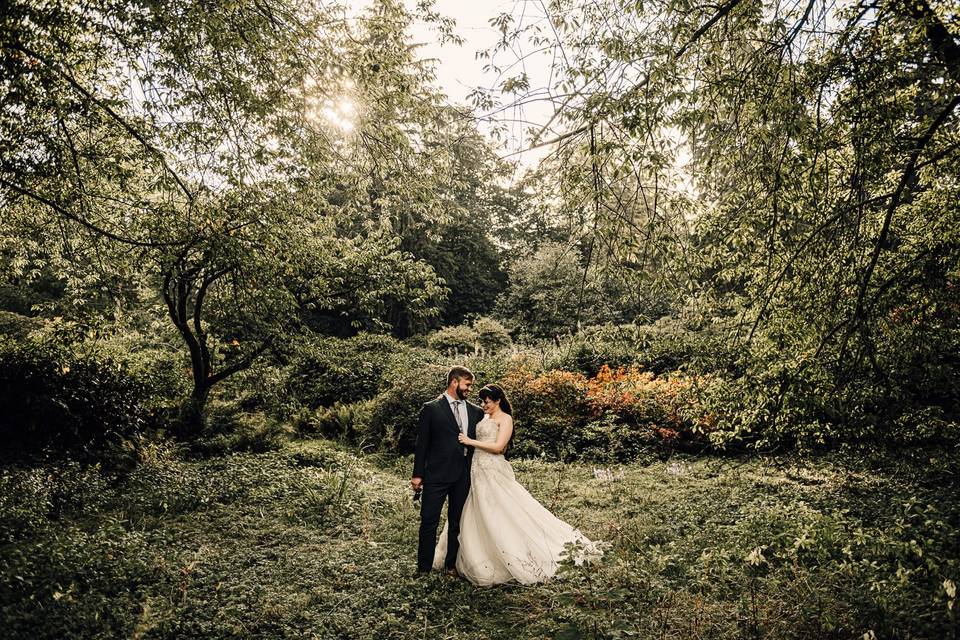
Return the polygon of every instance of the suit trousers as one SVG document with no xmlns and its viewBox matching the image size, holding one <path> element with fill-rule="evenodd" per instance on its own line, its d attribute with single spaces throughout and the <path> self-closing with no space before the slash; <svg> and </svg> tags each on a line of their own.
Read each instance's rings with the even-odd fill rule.
<svg viewBox="0 0 960 640">
<path fill-rule="evenodd" d="M 460 520 L 465 502 L 470 488 L 470 465 L 466 465 L 460 478 L 454 482 L 438 483 L 425 482 L 421 499 L 421 520 L 419 532 L 417 567 L 420 572 L 431 571 L 435 552 L 440 517 L 444 501 L 449 497 L 448 510 L 448 547 L 444 566 L 449 569 L 455 567 L 459 545 Z"/>
</svg>

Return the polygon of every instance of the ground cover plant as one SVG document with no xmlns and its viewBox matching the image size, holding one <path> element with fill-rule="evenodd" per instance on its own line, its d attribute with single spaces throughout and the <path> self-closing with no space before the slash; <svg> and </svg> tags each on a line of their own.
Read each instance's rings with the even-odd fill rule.
<svg viewBox="0 0 960 640">
<path fill-rule="evenodd" d="M 2 477 L 0 608 L 9 637 L 54 638 L 127 637 L 152 638 L 312 637 L 317 638 L 626 638 L 719 638 L 950 637 L 957 632 L 955 585 L 960 577 L 956 457 L 918 450 L 894 457 L 844 452 L 822 458 L 683 456 L 601 468 L 588 464 L 516 460 L 518 477 L 538 500 L 594 538 L 608 543 L 604 558 L 593 564 L 568 564 L 559 577 L 541 585 L 476 588 L 438 573 L 423 581 L 414 580 L 417 513 L 406 487 L 410 459 L 361 455 L 323 441 L 301 441 L 274 452 L 237 454 L 193 462 L 178 461 L 159 451 L 130 476 L 114 477 L 76 465 L 4 469 Z"/>
</svg>

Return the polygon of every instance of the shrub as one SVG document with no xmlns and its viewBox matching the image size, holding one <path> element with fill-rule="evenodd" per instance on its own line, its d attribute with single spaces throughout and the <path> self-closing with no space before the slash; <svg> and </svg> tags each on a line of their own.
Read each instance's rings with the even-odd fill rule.
<svg viewBox="0 0 960 640">
<path fill-rule="evenodd" d="M 493 381 L 502 385 L 513 405 L 517 432 L 509 453 L 513 456 L 541 456 L 550 459 L 633 460 L 644 450 L 703 447 L 718 422 L 702 397 L 718 385 L 713 377 L 690 375 L 658 376 L 635 367 L 613 369 L 603 364 L 596 376 L 588 377 L 579 372 L 556 369 L 542 370 L 529 354 L 501 355 L 479 355 L 460 361 L 476 373 L 475 389 Z M 302 413 L 295 423 L 302 435 L 317 434 L 358 444 L 364 449 L 410 453 L 415 449 L 420 405 L 442 393 L 448 364 L 418 364 L 397 370 L 383 391 L 369 402 L 337 403 L 328 408 Z"/>
<path fill-rule="evenodd" d="M 61 344 L 74 344 L 72 351 L 80 353 L 92 353 L 102 360 L 107 360 L 120 366 L 142 385 L 144 393 L 143 402 L 152 410 L 179 406 L 191 391 L 192 382 L 188 356 L 180 350 L 179 342 L 175 346 L 155 337 L 130 328 L 107 327 L 94 332 L 94 339 L 82 335 L 80 342 L 71 342 L 70 332 L 77 329 L 69 327 L 70 323 L 55 323 L 48 329 L 49 335 L 46 341 Z"/>
<path fill-rule="evenodd" d="M 604 325 L 587 327 L 582 332 L 563 341 L 550 360 L 550 367 L 578 371 L 589 376 L 595 375 L 605 363 L 614 367 L 629 366 L 637 362 L 637 347 L 639 339 L 639 331 L 637 325 Z"/>
<path fill-rule="evenodd" d="M 294 427 L 301 436 L 318 435 L 327 438 L 340 440 L 353 443 L 358 442 L 370 423 L 373 411 L 374 403 L 373 399 L 347 404 L 336 402 L 331 407 L 322 407 L 299 416 L 294 422 Z"/>
<path fill-rule="evenodd" d="M 246 412 L 237 403 L 214 400 L 209 403 L 204 425 L 199 435 L 189 443 L 189 452 L 196 456 L 207 457 L 223 455 L 236 452 L 253 452 L 257 453 L 279 449 L 284 441 L 290 434 L 290 427 L 262 412 Z"/>
<path fill-rule="evenodd" d="M 479 403 L 476 393 L 482 386 L 492 383 L 500 383 L 510 370 L 513 359 L 506 351 L 492 354 L 480 354 L 462 359 L 462 364 L 470 369 L 475 374 L 474 395 L 468 400 Z"/>
<path fill-rule="evenodd" d="M 512 340 L 506 327 L 497 320 L 482 316 L 477 318 L 470 324 L 445 327 L 434 332 L 427 337 L 427 343 L 429 347 L 447 356 L 468 355 L 492 355 L 509 348 L 512 344 Z"/>
<path fill-rule="evenodd" d="M 646 325 L 624 324 L 619 325 L 607 324 L 587 327 L 581 332 L 564 340 L 549 363 L 551 367 L 578 371 L 590 376 L 596 375 L 604 364 L 614 368 L 638 365 L 657 374 L 683 369 L 698 372 L 721 371 L 736 371 L 736 355 L 722 333 L 711 328 L 689 328 L 676 318 L 665 317 L 652 324 Z"/>
<path fill-rule="evenodd" d="M 290 366 L 286 386 L 290 392 L 301 404 L 309 409 L 332 405 L 336 402 L 349 403 L 372 398 L 385 388 L 396 376 L 396 372 L 428 358 L 422 351 L 405 345 L 392 336 L 362 333 L 348 339 L 322 338 L 306 342 Z"/>
<path fill-rule="evenodd" d="M 361 437 L 360 445 L 366 449 L 391 450 L 406 454 L 414 451 L 417 435 L 419 414 L 422 404 L 438 396 L 444 390 L 448 367 L 435 364 L 430 364 L 408 370 L 399 376 L 394 383 L 373 400 L 369 424 Z"/>
<path fill-rule="evenodd" d="M 581 374 L 558 370 L 552 370 L 536 374 L 525 360 L 519 360 L 516 366 L 507 373 L 501 383 L 514 408 L 516 430 L 513 448 L 513 455 L 523 456 L 540 455 L 553 459 L 569 459 L 575 456 L 576 431 L 588 420 L 589 406 L 587 402 L 587 378 Z"/>
<path fill-rule="evenodd" d="M 352 403 L 336 403 L 328 408 L 305 413 L 296 422 L 298 431 L 303 435 L 316 434 L 348 441 L 369 450 L 412 452 L 416 442 L 419 412 L 423 403 L 433 399 L 444 391 L 447 371 L 453 362 L 441 364 L 417 359 L 397 363 L 384 380 L 384 390 L 371 400 Z M 475 373 L 475 391 L 487 383 L 500 381 L 508 369 L 509 359 L 499 355 L 479 355 L 459 361 Z M 475 394 L 469 400 L 477 402 Z"/>
<path fill-rule="evenodd" d="M 695 392 L 696 379 L 689 376 L 659 377 L 635 367 L 621 368 L 615 371 L 605 364 L 596 376 L 588 381 L 587 400 L 595 415 L 616 415 L 627 424 L 669 442 L 690 442 L 701 438 L 715 428 L 715 418 L 703 409 Z"/>
<path fill-rule="evenodd" d="M 472 324 L 472 328 L 477 337 L 481 352 L 492 354 L 508 348 L 512 345 L 512 340 L 506 327 L 498 321 L 488 317 L 478 317 Z"/>
<path fill-rule="evenodd" d="M 716 427 L 716 419 L 707 410 L 700 397 L 704 388 L 713 384 L 712 378 L 691 376 L 659 377 L 635 367 L 614 370 L 605 364 L 595 377 L 589 378 L 580 373 L 554 369 L 538 372 L 528 358 L 518 357 L 501 381 L 514 406 L 517 432 L 513 454 L 524 456 L 542 456 L 553 459 L 633 460 L 645 449 L 704 446 L 708 435 Z"/>
<path fill-rule="evenodd" d="M 40 329 L 44 322 L 38 318 L 23 315 L 13 312 L 4 310 L 0 310 L 0 335 L 18 339 L 25 339 L 30 332 Z"/>
<path fill-rule="evenodd" d="M 633 425 L 627 423 L 618 414 L 608 411 L 583 425 L 576 433 L 576 451 L 579 459 L 608 463 L 613 462 L 628 462 L 641 457 L 644 452 L 662 448 L 663 441 L 658 439 L 657 434 L 651 430 L 639 430 Z"/>
<path fill-rule="evenodd" d="M 44 450 L 56 453 L 70 452 L 87 461 L 101 460 L 106 464 L 123 466 L 129 462 L 142 430 L 150 423 L 155 397 L 144 377 L 134 375 L 127 364 L 97 355 L 75 355 L 62 346 L 40 341 L 18 341 L 0 340 L 0 435 L 7 444 L 8 452 L 32 454 Z"/>
<path fill-rule="evenodd" d="M 219 395 L 234 402 L 243 410 L 249 412 L 263 411 L 279 419 L 286 419 L 295 414 L 302 406 L 288 385 L 289 380 L 287 371 L 268 360 L 254 362 L 251 367 L 225 379 L 218 390 Z"/>
<path fill-rule="evenodd" d="M 458 325 L 439 329 L 428 336 L 427 343 L 429 347 L 441 353 L 448 355 L 477 354 L 480 348 L 478 335 L 472 328 L 466 325 Z"/>
</svg>

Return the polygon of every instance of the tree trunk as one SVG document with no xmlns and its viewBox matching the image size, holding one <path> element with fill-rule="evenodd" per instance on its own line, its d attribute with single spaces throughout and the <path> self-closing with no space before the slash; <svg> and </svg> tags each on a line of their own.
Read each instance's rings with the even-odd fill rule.
<svg viewBox="0 0 960 640">
<path fill-rule="evenodd" d="M 265 338 L 257 348 L 217 372 L 213 371 L 212 355 L 208 343 L 208 335 L 202 323 L 202 310 L 207 291 L 214 282 L 230 272 L 230 268 L 208 271 L 203 264 L 188 268 L 176 262 L 165 274 L 162 292 L 170 318 L 186 344 L 190 355 L 193 381 L 193 388 L 190 396 L 184 403 L 176 430 L 180 437 L 188 438 L 198 435 L 202 430 L 205 422 L 204 413 L 213 386 L 230 376 L 249 367 L 271 344 L 271 338 Z M 180 257 L 181 261 L 186 259 L 186 251 Z"/>
</svg>

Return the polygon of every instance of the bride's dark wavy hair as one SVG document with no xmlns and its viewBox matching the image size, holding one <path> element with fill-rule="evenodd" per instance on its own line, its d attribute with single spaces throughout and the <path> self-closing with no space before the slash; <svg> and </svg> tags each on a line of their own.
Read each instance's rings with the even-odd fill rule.
<svg viewBox="0 0 960 640">
<path fill-rule="evenodd" d="M 510 403 L 501 387 L 495 384 L 487 384 L 479 392 L 479 398 L 482 400 L 500 401 L 500 409 L 505 413 L 512 416 L 512 408 Z"/>
</svg>

